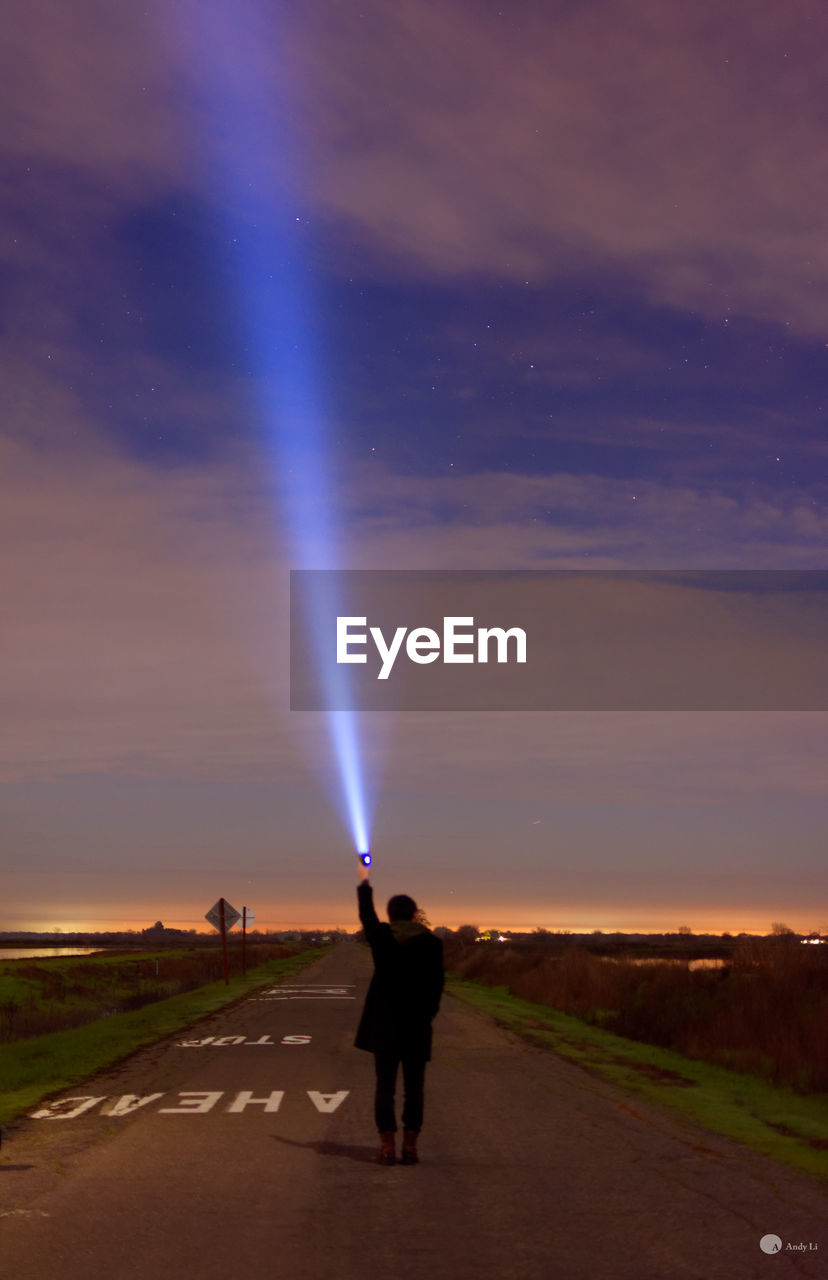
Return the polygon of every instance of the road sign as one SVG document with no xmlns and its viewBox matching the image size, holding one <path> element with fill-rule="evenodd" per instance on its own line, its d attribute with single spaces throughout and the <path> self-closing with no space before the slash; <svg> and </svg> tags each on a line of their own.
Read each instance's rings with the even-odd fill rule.
<svg viewBox="0 0 828 1280">
<path fill-rule="evenodd" d="M 221 930 L 221 904 L 224 900 L 224 922 L 226 930 L 232 928 L 238 921 L 241 917 L 241 914 L 225 900 L 219 899 L 215 905 L 205 914 L 205 919 L 217 929 Z"/>
<path fill-rule="evenodd" d="M 255 917 L 253 909 L 244 906 L 242 909 L 243 919 L 247 925 L 254 921 Z"/>
</svg>

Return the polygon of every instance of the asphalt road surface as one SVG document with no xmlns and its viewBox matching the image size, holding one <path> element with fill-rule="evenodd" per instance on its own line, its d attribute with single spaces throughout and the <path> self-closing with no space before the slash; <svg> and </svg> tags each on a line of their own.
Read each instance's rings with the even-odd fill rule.
<svg viewBox="0 0 828 1280">
<path fill-rule="evenodd" d="M 7 1133 L 0 1157 L 0 1277 L 4 1280 L 138 1280 L 264 1276 L 294 1280 L 468 1277 L 526 1280 L 741 1280 L 828 1275 L 828 1196 L 813 1182 L 640 1103 L 548 1052 L 531 1047 L 449 997 L 435 1022 L 435 1055 L 427 1074 L 426 1113 L 419 1166 L 384 1168 L 373 1162 L 377 1143 L 372 1120 L 373 1060 L 351 1046 L 372 963 L 367 953 L 346 942 L 289 982 L 252 996 L 94 1078 Z M 772 1233 L 783 1243 L 775 1257 L 761 1252 L 760 1238 Z"/>
</svg>

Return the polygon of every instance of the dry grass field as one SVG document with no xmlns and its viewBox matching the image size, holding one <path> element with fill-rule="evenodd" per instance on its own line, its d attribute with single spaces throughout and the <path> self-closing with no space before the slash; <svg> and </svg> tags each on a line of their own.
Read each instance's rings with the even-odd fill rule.
<svg viewBox="0 0 828 1280">
<path fill-rule="evenodd" d="M 462 942 L 455 937 L 446 940 L 446 964 L 461 977 L 506 989 L 515 996 L 568 1013 L 625 1037 L 669 1048 L 691 1057 L 753 1074 L 804 1093 L 828 1092 L 828 947 L 803 946 L 794 938 L 775 937 L 736 943 L 729 959 L 720 968 L 691 970 L 686 962 L 663 960 L 644 964 L 593 954 L 579 947 Z"/>
</svg>

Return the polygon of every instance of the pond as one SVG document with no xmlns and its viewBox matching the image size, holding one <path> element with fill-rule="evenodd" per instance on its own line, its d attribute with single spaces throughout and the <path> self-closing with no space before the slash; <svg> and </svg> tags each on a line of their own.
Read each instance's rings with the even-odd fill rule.
<svg viewBox="0 0 828 1280">
<path fill-rule="evenodd" d="M 719 958 L 710 958 L 686 959 L 675 957 L 658 958 L 654 957 L 640 958 L 618 957 L 600 957 L 610 963 L 620 963 L 638 965 L 669 965 L 674 966 L 678 965 L 687 967 L 691 970 L 704 969 L 719 969 L 729 962 Z"/>
<path fill-rule="evenodd" d="M 100 952 L 102 948 L 59 946 L 43 947 L 0 948 L 0 960 L 8 960 L 42 958 L 50 958 L 64 956 L 77 956 L 95 954 Z"/>
</svg>

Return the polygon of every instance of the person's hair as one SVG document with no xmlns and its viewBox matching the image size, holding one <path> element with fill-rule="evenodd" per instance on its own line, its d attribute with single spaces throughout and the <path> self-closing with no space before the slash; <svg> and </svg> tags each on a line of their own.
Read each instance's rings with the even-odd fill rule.
<svg viewBox="0 0 828 1280">
<path fill-rule="evenodd" d="M 414 900 L 408 896 L 404 895 L 396 895 L 389 899 L 386 910 L 390 921 L 412 921 L 418 909 Z"/>
</svg>

